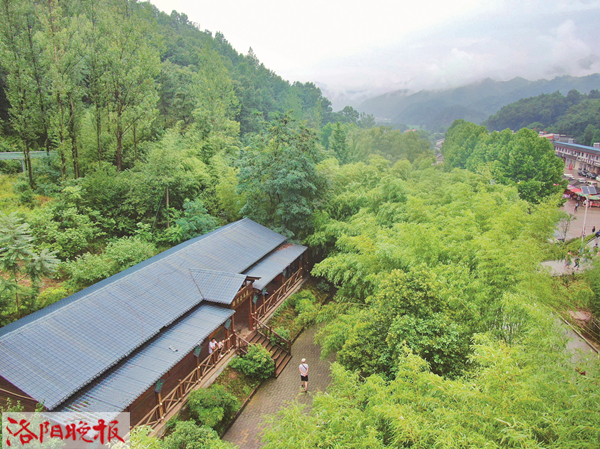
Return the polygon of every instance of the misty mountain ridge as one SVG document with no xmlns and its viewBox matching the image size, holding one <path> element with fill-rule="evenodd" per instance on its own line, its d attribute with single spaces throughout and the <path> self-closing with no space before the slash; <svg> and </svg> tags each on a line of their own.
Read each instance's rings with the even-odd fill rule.
<svg viewBox="0 0 600 449">
<path fill-rule="evenodd" d="M 389 121 L 393 124 L 406 124 L 410 126 L 417 126 L 437 131 L 450 126 L 455 119 L 465 119 L 479 124 L 506 105 L 521 99 L 559 91 L 565 96 L 572 88 L 586 94 L 593 89 L 600 89 L 600 73 L 581 77 L 563 76 L 549 80 L 543 79 L 532 81 L 519 77 L 506 81 L 496 81 L 490 78 L 456 88 L 437 90 L 424 90 L 414 93 L 404 90 L 394 91 L 365 100 L 356 108 L 361 112 L 372 114 L 380 121 Z"/>
</svg>

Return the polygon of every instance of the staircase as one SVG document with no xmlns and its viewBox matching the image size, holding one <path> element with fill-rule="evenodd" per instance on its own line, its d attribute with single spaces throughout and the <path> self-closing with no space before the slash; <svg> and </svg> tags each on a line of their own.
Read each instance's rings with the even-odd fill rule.
<svg viewBox="0 0 600 449">
<path fill-rule="evenodd" d="M 271 357 L 275 363 L 275 377 L 278 377 L 291 359 L 292 357 L 291 350 L 286 348 L 291 348 L 291 342 L 286 340 L 289 344 L 285 344 L 282 346 L 276 344 L 272 344 L 268 336 L 271 332 L 275 333 L 272 330 L 268 333 L 264 332 L 265 328 L 261 329 L 252 333 L 248 343 L 253 344 L 259 344 L 263 346 L 271 353 Z M 269 329 L 269 326 L 264 325 Z"/>
</svg>

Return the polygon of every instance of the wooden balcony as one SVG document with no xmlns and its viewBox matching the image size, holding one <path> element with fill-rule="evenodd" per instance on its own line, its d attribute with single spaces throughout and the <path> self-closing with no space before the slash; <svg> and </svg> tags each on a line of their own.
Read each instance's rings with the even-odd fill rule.
<svg viewBox="0 0 600 449">
<path fill-rule="evenodd" d="M 177 386 L 163 397 L 159 392 L 157 396 L 158 404 L 139 421 L 131 427 L 136 427 L 144 425 L 150 426 L 154 429 L 152 434 L 156 435 L 161 433 L 167 421 L 177 413 L 186 402 L 191 392 L 212 382 L 211 375 L 216 374 L 218 369 L 227 365 L 233 356 L 236 350 L 244 351 L 250 343 L 265 344 L 259 340 L 261 335 L 266 341 L 274 331 L 264 323 L 285 300 L 300 287 L 305 279 L 305 269 L 300 268 L 284 282 L 280 288 L 266 298 L 264 302 L 252 312 L 252 317 L 257 329 L 250 338 L 258 341 L 249 342 L 234 331 L 226 339 L 221 353 L 223 357 L 218 359 L 212 354 L 197 363 L 196 367 L 184 378 L 179 380 Z M 291 342 L 285 340 L 279 352 L 273 344 L 272 357 L 276 360 L 278 375 L 291 357 Z M 250 284 L 239 291 L 235 298 L 242 301 L 255 294 Z"/>
</svg>

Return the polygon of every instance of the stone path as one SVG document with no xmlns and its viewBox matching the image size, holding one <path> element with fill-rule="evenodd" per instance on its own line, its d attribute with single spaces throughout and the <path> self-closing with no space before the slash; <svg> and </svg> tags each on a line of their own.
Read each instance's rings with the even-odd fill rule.
<svg viewBox="0 0 600 449">
<path fill-rule="evenodd" d="M 292 359 L 278 378 L 265 381 L 247 405 L 245 409 L 222 439 L 237 445 L 242 449 L 252 449 L 261 447 L 260 440 L 260 433 L 264 427 L 264 421 L 267 415 L 274 413 L 291 401 L 297 400 L 301 403 L 311 405 L 313 395 L 318 391 L 324 391 L 330 382 L 330 364 L 334 358 L 324 361 L 320 359 L 320 347 L 314 344 L 314 336 L 317 329 L 311 328 L 303 332 L 297 339 L 292 348 Z M 309 366 L 309 393 L 304 395 L 301 385 L 298 367 L 302 358 L 306 358 Z"/>
</svg>

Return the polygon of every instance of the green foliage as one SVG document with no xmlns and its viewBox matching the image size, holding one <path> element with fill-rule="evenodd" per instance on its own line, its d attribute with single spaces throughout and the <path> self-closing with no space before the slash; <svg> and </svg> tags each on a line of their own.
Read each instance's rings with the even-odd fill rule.
<svg viewBox="0 0 600 449">
<path fill-rule="evenodd" d="M 175 220 L 176 225 L 166 230 L 167 239 L 169 243 L 176 244 L 181 243 L 188 240 L 211 231 L 218 227 L 218 223 L 217 219 L 208 214 L 206 209 L 200 200 L 190 201 L 186 199 L 183 206 L 184 210 L 183 216 Z"/>
<path fill-rule="evenodd" d="M 251 147 L 247 148 L 238 164 L 240 168 L 238 190 L 246 196 L 246 203 L 242 209 L 241 213 L 287 236 L 304 237 L 310 231 L 313 212 L 318 209 L 322 197 L 324 193 L 325 181 L 323 177 L 317 170 L 316 164 L 321 160 L 321 152 L 314 133 L 303 125 L 295 126 L 293 120 L 288 116 L 284 116 L 275 123 L 267 133 L 258 137 Z"/>
<path fill-rule="evenodd" d="M 317 317 L 320 309 L 320 305 L 316 297 L 308 290 L 303 290 L 300 292 L 295 294 L 294 307 L 298 314 L 296 321 L 303 327 L 308 327 L 316 322 Z"/>
<path fill-rule="evenodd" d="M 473 171 L 485 174 L 497 182 L 516 186 L 522 199 L 537 204 L 541 199 L 561 193 L 566 183 L 562 180 L 563 162 L 555 156 L 553 145 L 545 138 L 540 138 L 536 132 L 528 129 L 522 129 L 514 135 L 508 130 L 488 135 L 484 127 L 457 120 L 449 130 L 442 149 L 445 157 L 445 162 L 451 167 L 467 168 Z"/>
<path fill-rule="evenodd" d="M 235 358 L 231 363 L 231 367 L 241 372 L 252 379 L 257 380 L 267 379 L 273 375 L 275 370 L 275 364 L 268 350 L 261 345 L 251 344 L 248 349 L 248 353 L 242 356 Z"/>
<path fill-rule="evenodd" d="M 64 264 L 63 268 L 68 274 L 70 278 L 69 283 L 77 290 L 81 289 L 120 272 L 149 258 L 155 255 L 157 251 L 153 244 L 138 237 L 125 237 L 108 243 L 105 252 L 98 254 L 87 253 L 82 256 Z"/>
<path fill-rule="evenodd" d="M 444 162 L 451 167 L 467 168 L 467 161 L 475 149 L 480 139 L 487 135 L 487 129 L 483 126 L 479 126 L 464 120 L 456 120 L 448 130 L 442 149 L 442 153 L 444 156 Z"/>
<path fill-rule="evenodd" d="M 557 91 L 552 94 L 544 94 L 534 97 L 522 99 L 505 106 L 496 113 L 488 118 L 484 124 L 488 129 L 500 131 L 507 128 L 517 130 L 527 127 L 536 131 L 556 132 L 572 136 L 581 144 L 590 146 L 595 142 L 600 141 L 600 116 L 598 112 L 599 101 L 598 96 L 598 90 L 593 90 L 588 94 L 581 94 L 575 90 L 571 90 L 566 97 Z"/>
<path fill-rule="evenodd" d="M 593 263 L 593 268 L 585 272 L 585 278 L 592 292 L 591 300 L 589 306 L 589 307 L 595 315 L 600 314 L 600 258 L 596 257 Z"/>
<path fill-rule="evenodd" d="M 287 340 L 291 340 L 291 333 L 288 329 L 281 327 L 278 327 L 273 329 L 277 335 L 273 334 L 272 333 L 270 340 L 271 344 L 283 346 L 285 342 L 283 339 Z"/>
<path fill-rule="evenodd" d="M 502 107 L 497 113 L 489 117 L 484 124 L 488 129 L 499 131 L 508 128 L 513 130 L 517 130 L 527 127 L 534 128 L 530 125 L 537 121 L 541 128 L 548 127 L 554 124 L 567 111 L 569 104 L 566 97 L 557 91 L 551 94 L 544 94 L 534 97 L 521 99 L 515 102 Z"/>
<path fill-rule="evenodd" d="M 234 416 L 240 406 L 237 398 L 230 393 L 221 385 L 214 385 L 207 388 L 202 388 L 192 392 L 188 400 L 188 407 L 192 418 L 198 425 L 210 427 L 218 432 L 223 431 L 225 426 Z"/>
<path fill-rule="evenodd" d="M 181 421 L 176 424 L 175 431 L 165 438 L 162 442 L 162 449 L 232 449 L 231 445 L 219 439 L 218 433 L 208 427 L 195 425 L 193 421 Z M 156 449 L 152 444 L 150 449 Z"/>
<path fill-rule="evenodd" d="M 433 156 L 430 141 L 421 137 L 417 132 L 402 132 L 398 130 L 394 130 L 390 127 L 379 126 L 363 130 L 356 131 L 348 137 L 351 156 L 346 156 L 345 159 L 350 158 L 355 161 L 365 161 L 372 155 L 377 155 L 383 157 L 393 163 L 405 159 L 412 163 L 422 156 Z M 345 163 L 341 158 L 340 163 Z"/>
<path fill-rule="evenodd" d="M 41 277 L 54 273 L 59 262 L 54 252 L 44 249 L 39 252 L 34 252 L 34 239 L 30 232 L 29 226 L 14 212 L 8 215 L 0 214 L 0 273 L 4 274 L 0 279 L 0 301 L 2 326 L 16 317 L 19 318 L 23 315 L 33 312 L 36 308 L 35 299 Z M 32 287 L 28 288 L 22 284 L 26 278 Z"/>
<path fill-rule="evenodd" d="M 163 442 L 158 438 L 150 435 L 153 429 L 149 426 L 140 426 L 133 429 L 130 434 L 130 438 L 129 442 L 132 448 L 137 449 L 163 449 Z"/>
<path fill-rule="evenodd" d="M 54 303 L 70 295 L 72 292 L 68 289 L 62 286 L 60 287 L 49 287 L 39 294 L 37 301 L 38 307 L 42 308 Z"/>
</svg>

